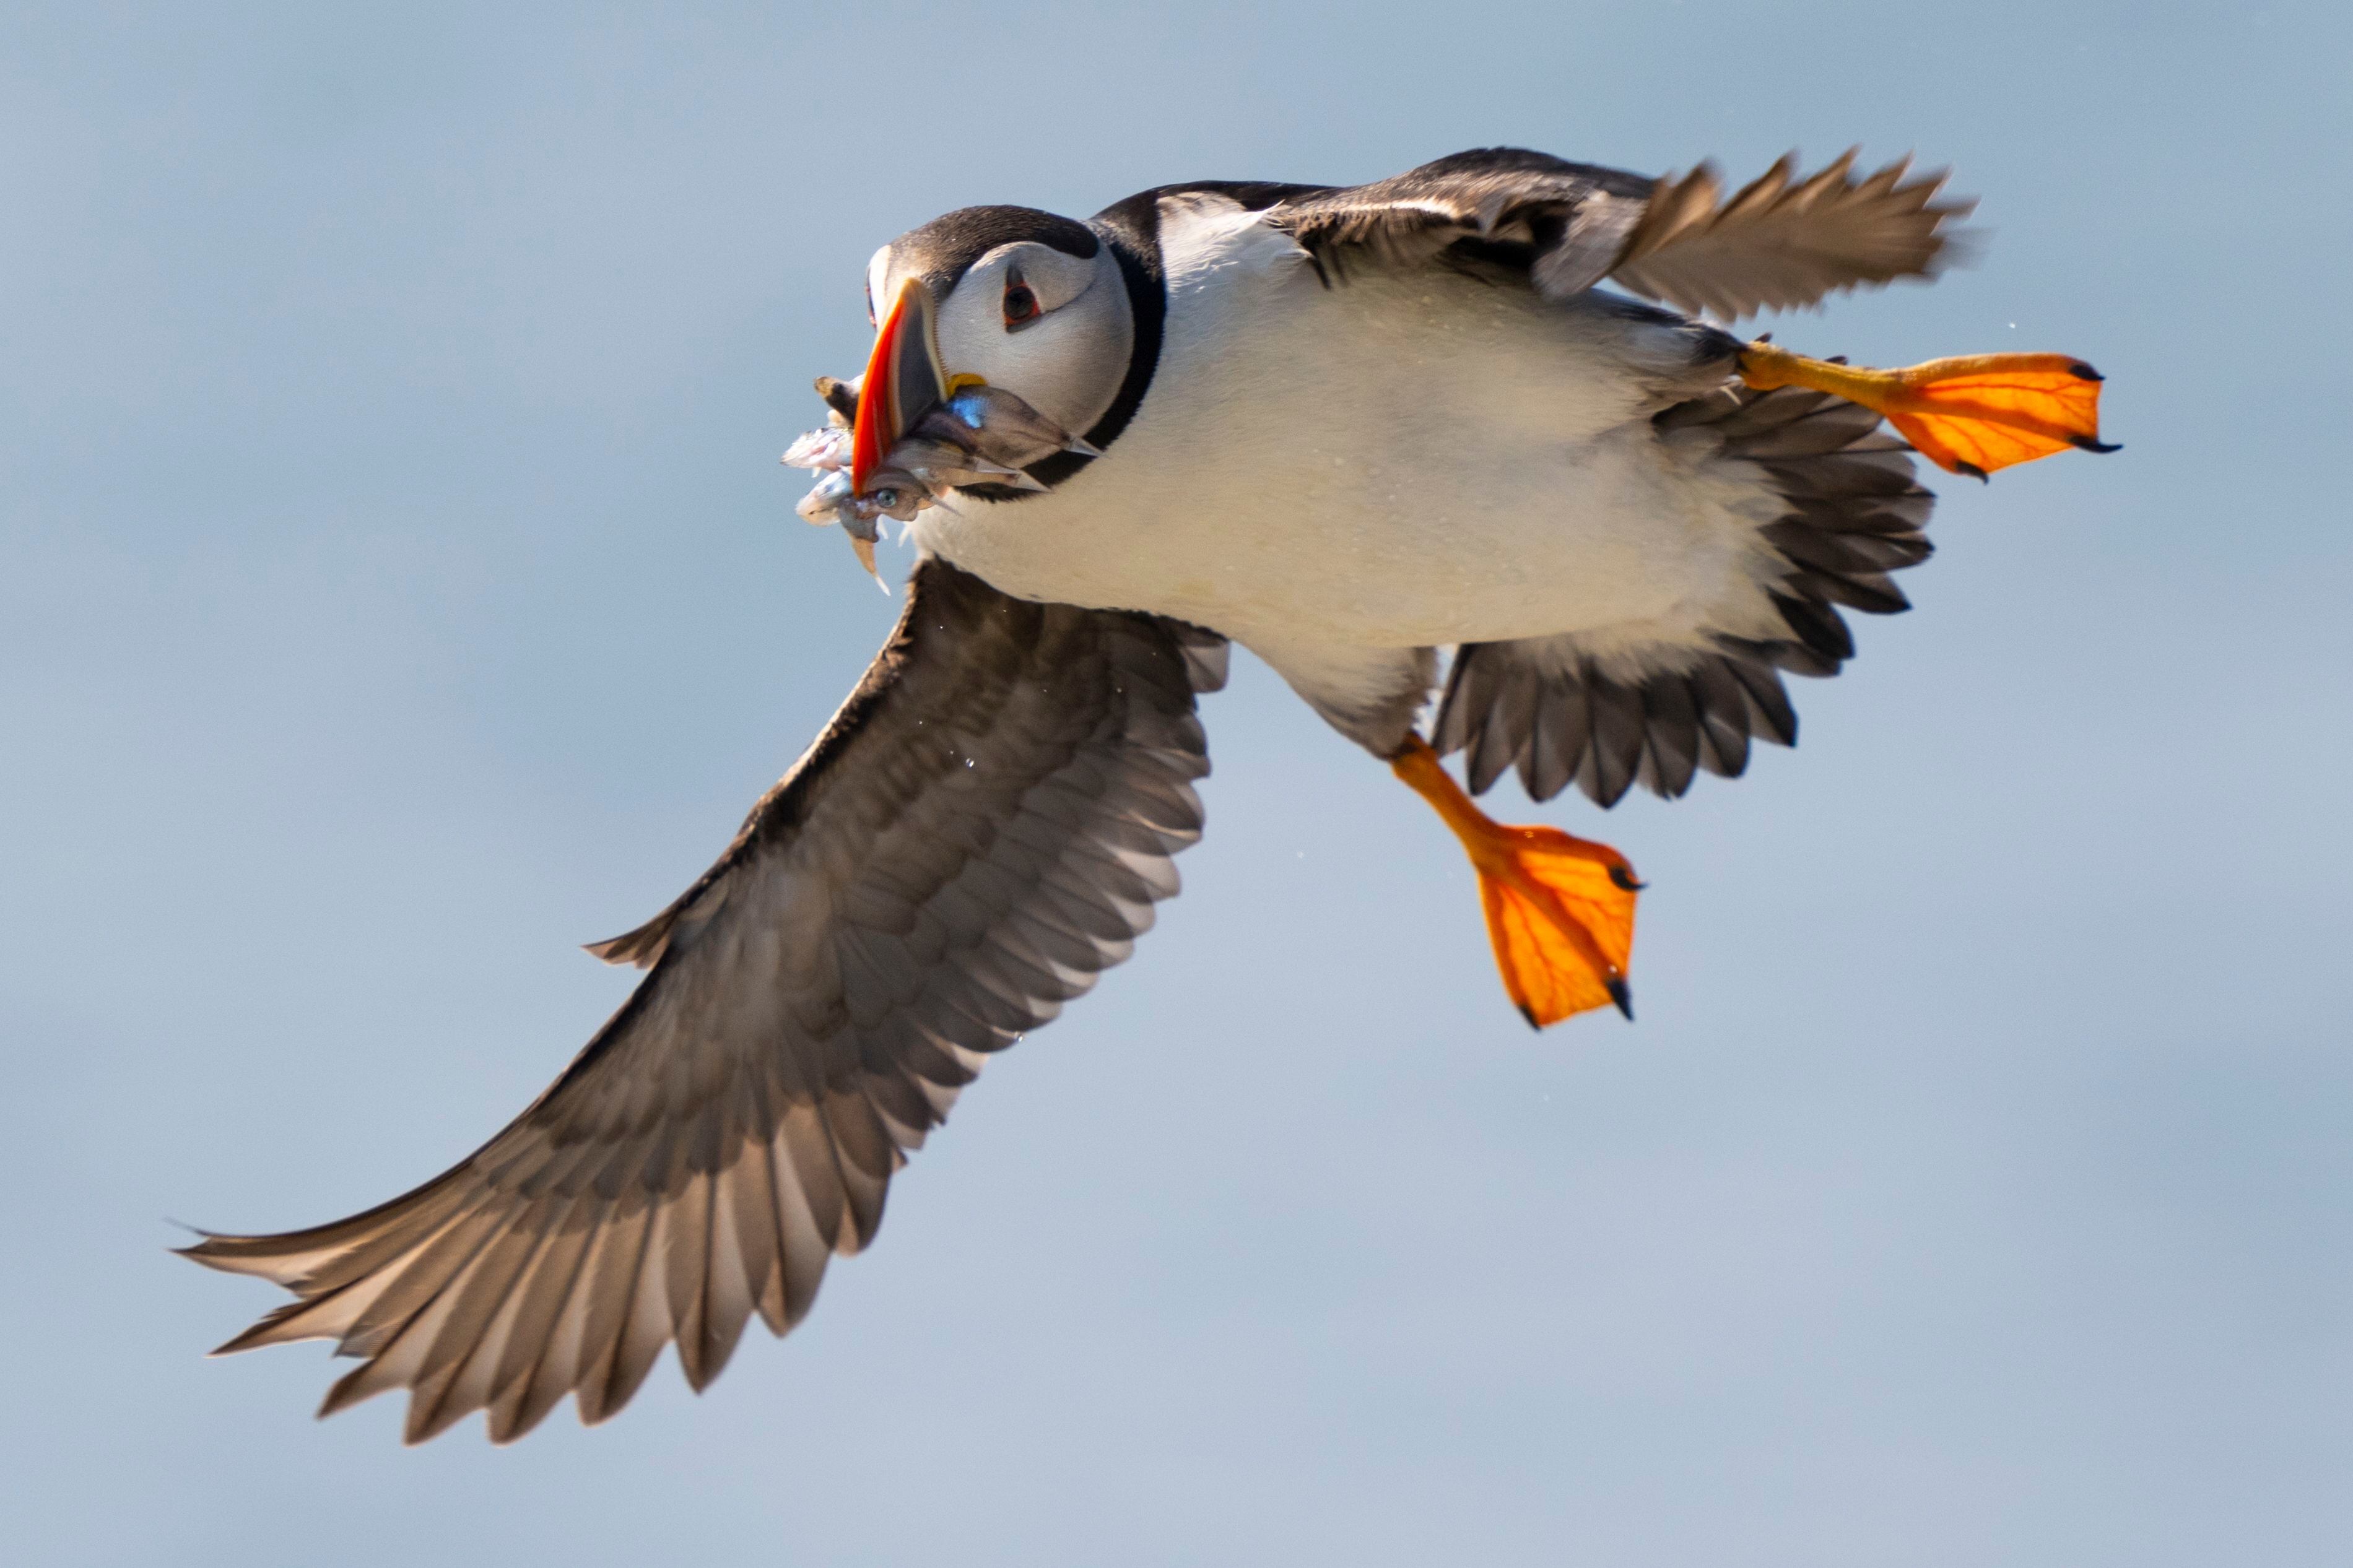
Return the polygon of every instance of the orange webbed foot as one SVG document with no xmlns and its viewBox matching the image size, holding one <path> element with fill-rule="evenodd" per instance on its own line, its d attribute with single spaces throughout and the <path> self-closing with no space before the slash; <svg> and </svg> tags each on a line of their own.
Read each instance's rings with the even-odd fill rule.
<svg viewBox="0 0 2353 1568">
<path fill-rule="evenodd" d="M 1392 762 L 1395 773 L 1432 805 L 1461 840 L 1477 872 L 1488 931 L 1507 995 L 1532 1026 L 1540 1028 L 1576 1014 L 1610 1005 L 1632 1017 L 1628 974 L 1637 896 L 1642 886 L 1619 851 L 1549 827 L 1506 826 L 1488 818 L 1444 770 L 1432 748 L 1416 736 Z"/>
<path fill-rule="evenodd" d="M 2000 353 L 1935 360 L 1897 370 L 1873 370 L 1806 358 L 1760 341 L 1745 349 L 1738 368 L 1746 384 L 1761 390 L 1791 385 L 1829 393 L 1877 411 L 1923 455 L 1947 470 L 1984 479 L 1993 471 L 2073 447 L 2097 453 L 2119 449 L 2099 439 L 2098 405 L 2103 379 L 2092 366 L 2069 355 L 2047 353 Z"/>
</svg>

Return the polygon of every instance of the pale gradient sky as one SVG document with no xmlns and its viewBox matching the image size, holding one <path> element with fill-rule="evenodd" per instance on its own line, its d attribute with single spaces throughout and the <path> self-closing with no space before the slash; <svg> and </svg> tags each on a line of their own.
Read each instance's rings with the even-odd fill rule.
<svg viewBox="0 0 2353 1568">
<path fill-rule="evenodd" d="M 1619 5 L 1451 4 L 578 8 L 10 5 L 0 35 L 0 1221 L 14 1379 L 0 1409 L 0 1555 L 16 1563 L 1693 1564 L 2199 1567 L 2353 1561 L 2353 1194 L 2347 475 L 2353 25 L 2322 5 Z M 1775 323 L 1783 342 L 1881 363 L 2008 347 L 2073 351 L 2107 370 L 2113 459 L 2065 458 L 1945 490 L 1912 616 L 1859 625 L 1862 656 L 1838 681 L 1798 683 L 1805 743 L 1674 802 L 1535 814 L 1624 847 L 1651 879 L 1635 969 L 1641 1023 L 1589 1017 L 1533 1038 L 1501 999 L 1460 852 L 1426 810 L 1250 663 L 1210 702 L 1209 833 L 1137 958 L 989 1071 L 898 1183 L 877 1248 L 835 1267 L 810 1321 L 782 1344 L 755 1333 L 702 1399 L 666 1363 L 620 1420 L 489 1449 L 477 1424 L 404 1452 L 394 1399 L 318 1426 L 322 1347 L 201 1360 L 278 1294 L 172 1259 L 170 1217 L 235 1230 L 314 1224 L 392 1195 L 460 1156 L 534 1095 L 629 984 L 573 947 L 637 923 L 689 882 L 849 688 L 892 616 L 835 536 L 801 527 L 777 453 L 864 349 L 860 269 L 877 243 L 952 205 L 1011 200 L 1082 215 L 1145 185 L 1201 176 L 1356 181 L 1493 142 L 1656 171 L 1714 154 L 1744 179 L 1792 144 L 1820 159 L 1849 144 L 1954 163 L 1992 239 L 1977 269 Z"/>
</svg>

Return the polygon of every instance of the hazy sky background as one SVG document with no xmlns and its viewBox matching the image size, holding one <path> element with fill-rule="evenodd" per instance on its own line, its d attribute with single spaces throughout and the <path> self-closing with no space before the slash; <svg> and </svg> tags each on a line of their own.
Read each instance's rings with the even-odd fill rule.
<svg viewBox="0 0 2353 1568">
<path fill-rule="evenodd" d="M 790 5 L 681 9 L 10 5 L 0 24 L 0 1097 L 1 1556 L 23 1564 L 776 1562 L 873 1564 L 2309 1564 L 2353 1559 L 2353 1055 L 2348 1041 L 2353 536 L 2344 507 L 2353 31 L 2335 6 L 1502 5 Z M 779 449 L 819 416 L 807 380 L 860 363 L 862 264 L 875 245 L 952 205 L 1009 200 L 1083 215 L 1145 185 L 1201 176 L 1354 182 L 1493 142 L 1659 172 L 1714 154 L 1743 180 L 1793 144 L 1817 162 L 1851 143 L 1955 164 L 1992 240 L 1978 268 L 1774 323 L 1785 343 L 1881 363 L 2010 347 L 2076 352 L 2107 371 L 2112 459 L 2064 458 L 1945 492 L 1910 616 L 1866 620 L 1846 676 L 1797 686 L 1805 742 L 1677 802 L 1535 814 L 1624 847 L 1651 879 L 1634 970 L 1641 1023 L 1590 1016 L 1534 1038 L 1501 997 L 1459 850 L 1428 811 L 1248 661 L 1208 709 L 1210 827 L 1158 930 L 1071 1015 L 997 1061 L 897 1184 L 877 1248 L 835 1267 L 811 1320 L 782 1344 L 756 1333 L 699 1401 L 666 1363 L 620 1420 L 584 1433 L 565 1408 L 519 1447 L 491 1450 L 477 1423 L 404 1452 L 396 1399 L 316 1426 L 323 1347 L 200 1359 L 280 1294 L 171 1258 L 172 1219 L 248 1231 L 332 1219 L 438 1172 L 524 1105 L 629 985 L 573 946 L 635 925 L 690 881 L 853 682 L 892 616 L 837 537 L 798 524 Z"/>
</svg>

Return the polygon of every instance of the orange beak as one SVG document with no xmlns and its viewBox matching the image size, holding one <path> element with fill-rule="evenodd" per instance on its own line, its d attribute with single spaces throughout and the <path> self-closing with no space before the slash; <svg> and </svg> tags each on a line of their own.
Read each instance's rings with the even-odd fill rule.
<svg viewBox="0 0 2353 1568">
<path fill-rule="evenodd" d="M 853 430 L 850 477 L 854 491 L 861 493 L 869 479 L 911 427 L 944 397 L 947 376 L 939 358 L 934 305 L 928 289 L 917 279 L 905 279 L 881 325 L 861 384 Z"/>
</svg>

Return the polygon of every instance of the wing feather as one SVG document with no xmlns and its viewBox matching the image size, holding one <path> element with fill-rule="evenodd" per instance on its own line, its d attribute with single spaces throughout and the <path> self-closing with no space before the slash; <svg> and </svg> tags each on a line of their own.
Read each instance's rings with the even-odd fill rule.
<svg viewBox="0 0 2353 1568">
<path fill-rule="evenodd" d="M 1693 313 L 1707 313 L 1728 321 L 1759 310 L 1811 306 L 1831 292 L 1911 277 L 1931 277 L 1954 257 L 1952 226 L 1975 208 L 1970 199 L 1936 200 L 1947 176 L 1941 169 L 1906 179 L 1910 160 L 1899 160 L 1858 181 L 1851 174 L 1857 151 L 1852 149 L 1810 178 L 1798 180 L 1792 153 L 1719 206 L 1717 175 L 1710 165 L 1662 180 L 1609 274 L 1622 286 Z"/>
<path fill-rule="evenodd" d="M 989 1055 L 1047 1020 L 1125 955 L 1176 882 L 1170 857 L 1198 837 L 1205 752 L 1194 696 L 1224 678 L 1223 640 L 1153 616 L 1017 602 L 941 561 L 918 567 L 901 623 L 860 689 L 802 761 L 759 803 L 721 860 L 655 920 L 590 951 L 649 971 L 637 990 L 538 1101 L 465 1163 L 405 1196 L 343 1222 L 280 1236 L 210 1236 L 186 1251 L 199 1262 L 273 1280 L 296 1295 L 222 1350 L 324 1337 L 363 1363 L 330 1389 L 322 1415 L 395 1388 L 411 1391 L 406 1436 L 418 1442 L 483 1409 L 494 1441 L 522 1436 L 570 1392 L 591 1424 L 625 1406 L 668 1344 L 696 1389 L 721 1373 L 754 1314 L 782 1334 L 807 1312 L 831 1256 L 868 1247 L 881 1223 L 890 1180 Z"/>
<path fill-rule="evenodd" d="M 1947 175 L 1941 171 L 1909 177 L 1908 158 L 1857 178 L 1852 150 L 1809 177 L 1799 178 L 1792 153 L 1725 201 L 1719 174 L 1711 163 L 1661 180 L 1512 147 L 1455 153 L 1392 178 L 1350 188 L 1300 188 L 1268 206 L 1266 221 L 1293 237 L 1327 281 L 1344 280 L 1354 268 L 1477 267 L 1518 277 L 1548 299 L 1565 299 L 1608 279 L 1688 312 L 1731 320 L 1762 310 L 1810 306 L 1834 291 L 1935 273 L 1956 255 L 1952 226 L 1974 209 L 1970 200 L 1937 200 Z"/>
<path fill-rule="evenodd" d="M 1464 646 L 1457 651 L 1434 735 L 1440 752 L 1466 751 L 1470 787 L 1481 792 L 1514 766 L 1532 796 L 1546 800 L 1573 782 L 1599 805 L 1611 805 L 1636 782 L 1669 798 L 1685 793 L 1699 770 L 1736 777 L 1746 768 L 1754 739 L 1794 745 L 1798 725 L 1780 672 L 1832 675 L 1855 648 L 1839 606 L 1885 615 L 1908 604 L 1886 574 L 1926 560 L 1931 549 L 1923 531 L 1933 498 L 1914 481 L 1911 459 L 1867 410 L 1818 394 L 1728 389 L 1660 414 L 1657 423 L 1668 432 L 1709 431 L 1725 456 L 1754 464 L 1786 510 L 1757 531 L 1767 571 L 1745 589 L 1779 619 L 1781 634 L 1765 638 L 1722 629 L 1697 647 L 1682 630 L 1646 640 L 1637 628 L 1613 627 L 1600 645 L 1578 634 Z"/>
</svg>

